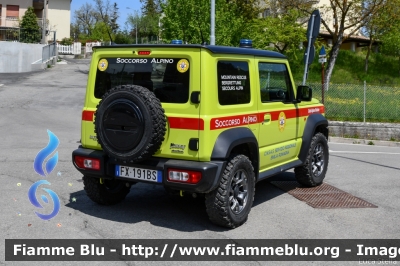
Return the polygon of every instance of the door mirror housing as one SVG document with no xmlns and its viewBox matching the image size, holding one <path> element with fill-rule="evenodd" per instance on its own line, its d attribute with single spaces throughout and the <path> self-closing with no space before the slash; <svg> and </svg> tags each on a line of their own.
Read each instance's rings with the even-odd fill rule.
<svg viewBox="0 0 400 266">
<path fill-rule="evenodd" d="M 312 90 L 309 86 L 299 85 L 297 89 L 297 96 L 296 98 L 297 102 L 306 101 L 311 101 L 312 97 Z"/>
</svg>

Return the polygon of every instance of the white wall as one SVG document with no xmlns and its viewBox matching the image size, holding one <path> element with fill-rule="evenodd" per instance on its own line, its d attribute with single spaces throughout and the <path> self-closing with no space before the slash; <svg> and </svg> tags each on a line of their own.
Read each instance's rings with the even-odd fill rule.
<svg viewBox="0 0 400 266">
<path fill-rule="evenodd" d="M 28 72 L 32 71 L 32 63 L 42 58 L 42 47 L 45 45 L 39 44 L 28 44 L 16 42 L 6 42 L 0 41 L 0 73 L 9 73 Z"/>
<path fill-rule="evenodd" d="M 70 38 L 70 0 L 49 0 L 48 13 L 48 17 L 50 25 L 50 30 L 56 30 L 57 34 L 56 39 L 60 41 L 64 38 Z M 52 40 L 53 36 L 51 33 L 47 40 Z"/>
<path fill-rule="evenodd" d="M 327 23 L 329 25 L 330 29 L 334 29 L 333 25 L 334 23 L 333 16 L 333 12 L 329 0 L 319 0 L 318 6 L 320 11 L 321 16 Z M 323 31 L 327 32 L 327 30 L 323 24 L 321 22 L 321 31 Z M 344 34 L 349 34 L 351 31 L 351 29 L 345 30 Z M 355 34 L 355 35 L 359 35 L 359 31 L 358 30 Z"/>
</svg>

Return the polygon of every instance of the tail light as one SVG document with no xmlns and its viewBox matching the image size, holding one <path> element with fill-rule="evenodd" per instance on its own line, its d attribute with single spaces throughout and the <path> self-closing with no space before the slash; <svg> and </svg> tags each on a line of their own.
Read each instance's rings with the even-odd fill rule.
<svg viewBox="0 0 400 266">
<path fill-rule="evenodd" d="M 151 53 L 151 51 L 138 51 L 138 55 L 150 55 Z"/>
<path fill-rule="evenodd" d="M 95 113 L 94 111 L 84 110 L 82 113 L 82 120 L 84 121 L 88 121 L 93 122 L 94 113 Z"/>
<path fill-rule="evenodd" d="M 101 160 L 92 158 L 79 156 L 75 156 L 74 159 L 74 161 L 77 167 L 82 169 L 99 170 L 100 170 L 100 161 Z"/>
<path fill-rule="evenodd" d="M 167 177 L 168 181 L 173 182 L 196 184 L 201 180 L 202 176 L 201 172 L 185 170 L 175 169 L 168 169 L 168 175 Z"/>
</svg>

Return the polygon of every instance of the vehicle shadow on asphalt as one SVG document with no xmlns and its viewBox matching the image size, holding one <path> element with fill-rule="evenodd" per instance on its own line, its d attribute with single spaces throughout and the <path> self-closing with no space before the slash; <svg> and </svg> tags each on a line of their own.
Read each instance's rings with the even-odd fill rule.
<svg viewBox="0 0 400 266">
<path fill-rule="evenodd" d="M 163 227 L 185 232 L 205 231 L 206 230 L 218 232 L 222 232 L 230 230 L 230 229 L 217 226 L 211 223 L 208 218 L 204 201 L 204 196 L 201 195 L 194 199 L 189 193 L 182 197 L 168 195 L 162 186 L 141 183 L 132 186 L 131 190 L 124 201 L 115 205 L 109 206 L 100 205 L 93 202 L 88 198 L 84 190 L 76 192 L 70 194 L 70 199 L 75 198 L 75 202 L 71 200 L 66 206 L 87 215 L 103 219 L 117 222 L 134 224 L 146 221 L 155 226 Z M 294 180 L 294 173 L 283 173 L 270 179 L 264 180 L 256 184 L 256 192 L 253 207 L 286 193 L 270 184 L 269 181 L 276 180 Z"/>
<path fill-rule="evenodd" d="M 256 184 L 256 189 L 255 198 L 253 203 L 253 207 L 258 206 L 256 205 L 262 204 L 274 198 L 286 193 L 282 190 L 278 188 L 270 183 L 272 181 L 297 181 L 293 172 L 285 172 L 261 181 Z"/>
</svg>

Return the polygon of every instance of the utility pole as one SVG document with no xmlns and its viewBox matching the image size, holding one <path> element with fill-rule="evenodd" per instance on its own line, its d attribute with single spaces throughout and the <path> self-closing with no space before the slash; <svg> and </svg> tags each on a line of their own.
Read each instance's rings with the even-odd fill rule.
<svg viewBox="0 0 400 266">
<path fill-rule="evenodd" d="M 43 13 L 42 20 L 42 44 L 46 44 L 46 29 L 47 27 L 46 22 L 48 7 L 49 0 L 45 0 L 44 3 Z"/>
<path fill-rule="evenodd" d="M 215 0 L 211 0 L 211 8 L 210 12 L 211 22 L 210 42 L 210 45 L 215 45 Z"/>
<path fill-rule="evenodd" d="M 325 90 L 324 77 L 324 63 L 327 61 L 326 56 L 326 52 L 324 46 L 322 46 L 319 53 L 319 61 L 321 64 L 321 72 L 322 88 L 321 92 L 322 96 L 322 102 L 324 105 L 324 94 Z"/>
</svg>

